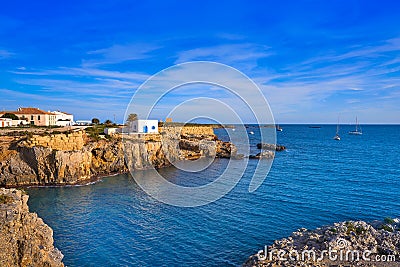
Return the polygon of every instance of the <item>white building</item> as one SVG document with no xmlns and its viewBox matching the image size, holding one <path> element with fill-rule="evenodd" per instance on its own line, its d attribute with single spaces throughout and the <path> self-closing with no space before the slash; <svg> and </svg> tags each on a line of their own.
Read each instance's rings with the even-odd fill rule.
<svg viewBox="0 0 400 267">
<path fill-rule="evenodd" d="M 50 112 L 54 114 L 55 114 L 55 122 L 57 126 L 72 126 L 74 123 L 73 118 L 74 120 L 73 115 L 65 112 L 57 111 Z"/>
<path fill-rule="evenodd" d="M 12 120 L 12 126 L 20 126 L 27 125 L 30 123 L 26 120 Z"/>
<path fill-rule="evenodd" d="M 93 124 L 91 120 L 77 120 L 75 123 L 75 125 L 84 126 L 88 126 Z"/>
<path fill-rule="evenodd" d="M 132 132 L 141 133 L 158 133 L 158 120 L 135 120 L 130 123 L 130 127 Z"/>
<path fill-rule="evenodd" d="M 28 121 L 26 120 L 13 120 L 9 118 L 0 118 L 0 127 L 7 127 L 27 125 L 28 123 Z"/>
<path fill-rule="evenodd" d="M 11 127 L 12 125 L 12 119 L 8 118 L 0 118 L 0 127 Z"/>
<path fill-rule="evenodd" d="M 20 120 L 28 121 L 30 125 L 41 126 L 51 126 L 56 125 L 55 122 L 55 114 L 41 110 L 37 108 L 30 107 L 26 108 L 21 107 L 14 111 L 4 111 L 0 112 L 0 116 L 1 115 L 8 113 L 16 115 L 19 119 Z"/>
<path fill-rule="evenodd" d="M 122 128 L 105 128 L 104 131 L 105 134 L 108 135 L 120 133 L 122 133 Z"/>
</svg>

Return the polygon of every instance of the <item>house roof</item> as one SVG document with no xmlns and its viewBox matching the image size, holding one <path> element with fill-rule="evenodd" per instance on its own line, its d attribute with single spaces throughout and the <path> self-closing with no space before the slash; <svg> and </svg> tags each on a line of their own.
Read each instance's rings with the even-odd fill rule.
<svg viewBox="0 0 400 267">
<path fill-rule="evenodd" d="M 67 115 L 71 115 L 73 114 L 69 113 L 57 110 L 58 111 L 53 111 L 50 113 L 58 114 L 56 113 L 61 113 Z"/>
<path fill-rule="evenodd" d="M 30 107 L 24 108 L 20 107 L 15 114 L 44 114 L 53 115 L 52 113 L 44 111 L 38 108 L 34 108 Z"/>
<path fill-rule="evenodd" d="M 41 110 L 38 108 L 29 107 L 25 108 L 20 107 L 15 111 L 1 111 L 0 114 L 11 113 L 17 115 L 33 114 L 44 115 L 48 114 L 49 115 L 55 115 L 52 113 Z"/>
</svg>

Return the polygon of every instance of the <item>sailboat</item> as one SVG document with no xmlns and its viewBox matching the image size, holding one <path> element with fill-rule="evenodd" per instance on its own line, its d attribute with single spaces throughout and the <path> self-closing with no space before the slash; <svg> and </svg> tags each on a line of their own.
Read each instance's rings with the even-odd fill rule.
<svg viewBox="0 0 400 267">
<path fill-rule="evenodd" d="M 350 131 L 349 134 L 354 135 L 362 135 L 362 132 L 361 127 L 359 127 L 358 122 L 357 116 L 356 118 L 356 127 L 354 131 Z M 359 131 L 358 127 L 359 128 L 361 129 Z"/>
<path fill-rule="evenodd" d="M 338 141 L 342 139 L 340 138 L 339 133 L 339 117 L 338 120 L 336 131 L 336 134 L 333 138 L 333 139 Z"/>
</svg>

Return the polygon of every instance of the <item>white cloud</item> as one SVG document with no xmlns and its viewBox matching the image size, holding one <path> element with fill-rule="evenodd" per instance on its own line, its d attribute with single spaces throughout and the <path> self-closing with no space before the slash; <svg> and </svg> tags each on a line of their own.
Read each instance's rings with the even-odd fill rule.
<svg viewBox="0 0 400 267">
<path fill-rule="evenodd" d="M 0 50 L 0 59 L 9 58 L 13 56 L 15 54 L 7 50 L 1 49 Z"/>
<path fill-rule="evenodd" d="M 26 70 L 10 71 L 10 73 L 26 76 L 50 76 L 65 76 L 72 79 L 78 77 L 104 78 L 112 79 L 116 79 L 142 82 L 147 79 L 149 75 L 143 73 L 137 72 L 123 72 L 117 71 L 105 70 L 94 68 L 85 68 L 79 67 L 75 68 L 59 67 L 59 68 L 48 70 Z"/>
<path fill-rule="evenodd" d="M 91 51 L 88 52 L 89 59 L 84 59 L 82 63 L 83 66 L 90 67 L 102 65 L 113 64 L 121 63 L 126 61 L 143 59 L 151 57 L 151 52 L 162 47 L 157 45 L 151 44 L 136 44 L 122 45 L 116 44 L 107 48 Z"/>
<path fill-rule="evenodd" d="M 399 49 L 400 39 L 392 39 L 367 46 L 355 46 L 320 56 L 315 56 L 300 62 L 287 62 L 287 67 L 278 69 L 275 65 L 261 66 L 259 59 L 273 55 L 280 58 L 277 48 L 248 43 L 236 44 L 226 44 L 198 48 L 176 52 L 176 63 L 197 60 L 217 61 L 235 67 L 256 81 L 266 96 L 276 116 L 281 123 L 296 119 L 300 122 L 305 122 L 311 118 L 325 118 L 325 121 L 336 121 L 338 113 L 344 113 L 343 120 L 353 120 L 354 113 L 366 114 L 366 110 L 380 101 L 379 106 L 384 102 L 387 110 L 400 117 L 399 111 L 395 103 L 400 100 L 399 57 L 395 55 Z M 109 48 L 89 52 L 83 67 L 63 67 L 47 70 L 38 70 L 20 69 L 12 73 L 20 75 L 15 80 L 22 84 L 39 86 L 43 91 L 82 96 L 81 101 L 95 107 L 104 103 L 106 97 L 111 106 L 122 110 L 121 103 L 127 104 L 135 89 L 151 75 L 141 72 L 127 72 L 100 69 L 100 65 L 118 63 L 128 60 L 151 58 L 158 47 L 142 45 L 124 46 L 117 45 Z M 194 70 L 190 70 L 186 74 L 178 73 L 170 75 L 167 79 L 156 81 L 160 87 L 167 87 L 182 79 L 182 75 L 190 76 Z M 221 73 L 216 71 L 203 78 L 218 79 Z M 240 82 L 232 78 L 229 82 L 240 86 Z M 209 95 L 217 93 L 208 87 Z M 340 101 L 331 100 L 340 94 Z M 224 96 L 224 102 L 234 101 Z M 156 94 L 158 90 L 149 92 L 150 96 Z M 195 90 L 185 95 L 196 95 Z M 243 87 L 243 94 L 248 97 Z M 303 119 L 300 114 L 306 114 Z"/>
<path fill-rule="evenodd" d="M 197 48 L 184 51 L 178 52 L 178 57 L 175 63 L 180 63 L 192 61 L 197 61 L 201 60 L 214 61 L 230 65 L 235 63 L 236 65 L 245 63 L 249 67 L 253 67 L 257 66 L 257 60 L 267 57 L 272 54 L 270 47 L 263 45 L 259 45 L 247 43 L 242 44 L 227 44 L 215 46 Z"/>
</svg>

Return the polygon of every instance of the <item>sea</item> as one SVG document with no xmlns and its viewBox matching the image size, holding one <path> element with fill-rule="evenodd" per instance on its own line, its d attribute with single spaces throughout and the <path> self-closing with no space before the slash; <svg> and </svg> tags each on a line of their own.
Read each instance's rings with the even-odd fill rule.
<svg viewBox="0 0 400 267">
<path fill-rule="evenodd" d="M 355 126 L 343 125 L 340 129 L 341 141 L 333 140 L 337 125 L 322 125 L 318 128 L 311 128 L 307 125 L 281 125 L 284 131 L 276 133 L 277 143 L 288 147 L 285 151 L 277 152 L 271 168 L 264 181 L 256 191 L 249 193 L 249 183 L 258 159 L 250 160 L 241 180 L 231 191 L 220 199 L 206 205 L 197 207 L 178 207 L 162 203 L 145 193 L 129 174 L 101 178 L 98 182 L 82 186 L 54 187 L 33 187 L 28 189 L 30 210 L 37 213 L 54 231 L 55 246 L 64 254 L 64 262 L 68 267 L 79 266 L 240 266 L 251 255 L 271 244 L 274 240 L 289 236 L 294 231 L 303 227 L 311 229 L 341 221 L 352 220 L 379 221 L 387 217 L 400 217 L 400 125 L 366 125 L 362 127 L 363 136 L 347 135 Z M 173 167 L 164 168 L 159 171 L 165 178 L 177 184 L 197 186 L 206 184 L 214 180 L 228 164 L 229 159 L 217 159 L 207 168 L 199 172 L 190 173 Z M 256 152 L 256 145 L 259 141 L 259 132 L 264 130 L 253 125 L 248 125 L 246 130 L 256 133 L 249 135 L 252 152 Z M 215 129 L 216 134 L 222 139 L 227 139 L 227 130 Z M 146 171 L 140 171 L 141 177 L 153 179 Z"/>
</svg>

